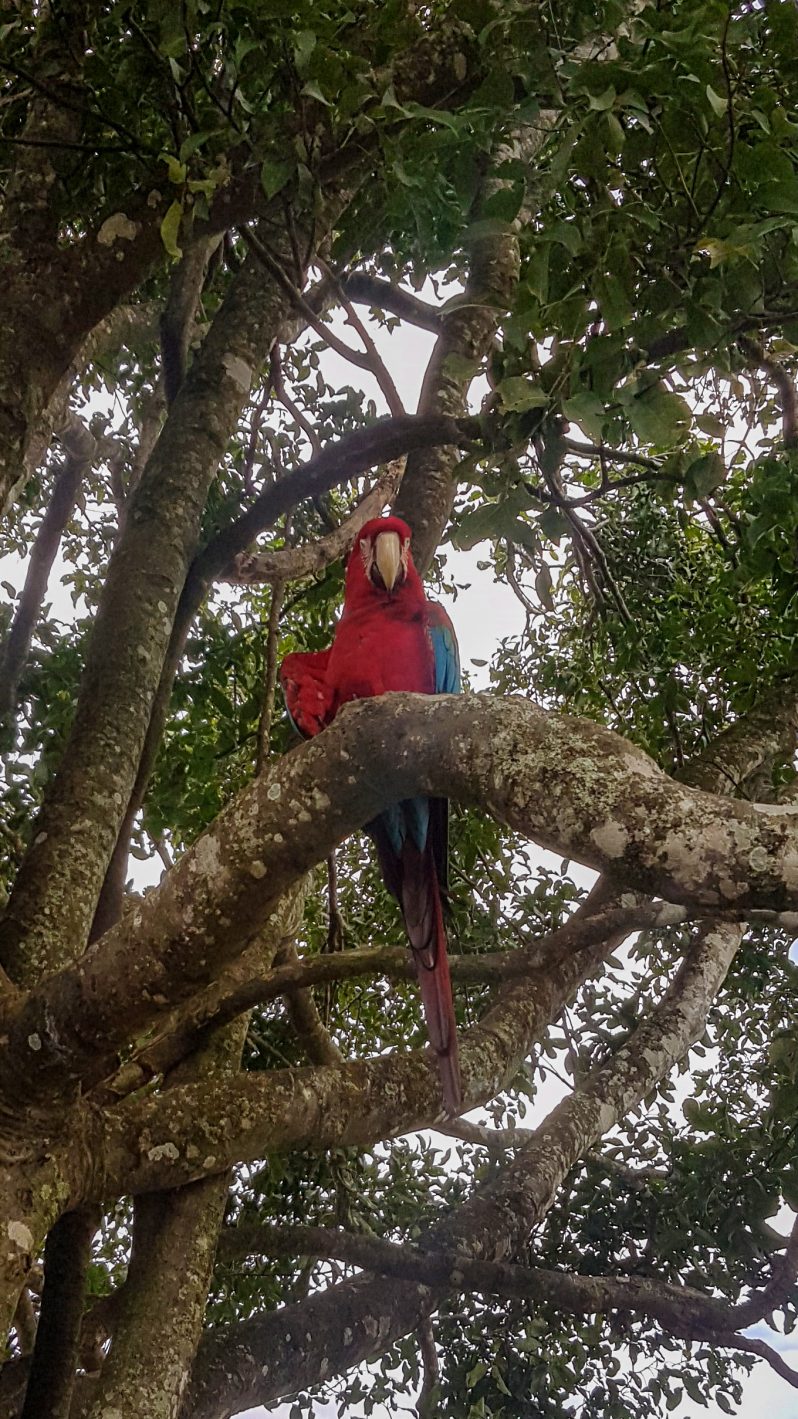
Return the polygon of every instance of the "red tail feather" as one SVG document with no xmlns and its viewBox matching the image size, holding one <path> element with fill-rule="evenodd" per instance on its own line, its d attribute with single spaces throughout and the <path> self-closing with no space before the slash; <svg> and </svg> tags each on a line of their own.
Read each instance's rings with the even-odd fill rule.
<svg viewBox="0 0 798 1419">
<path fill-rule="evenodd" d="M 430 844 L 421 853 L 409 838 L 404 844 L 402 858 L 401 904 L 420 986 L 429 1040 L 437 1055 L 446 1109 L 453 1118 L 462 1111 L 462 1095 L 457 1038 L 447 951 L 447 944 L 437 874 Z"/>
</svg>

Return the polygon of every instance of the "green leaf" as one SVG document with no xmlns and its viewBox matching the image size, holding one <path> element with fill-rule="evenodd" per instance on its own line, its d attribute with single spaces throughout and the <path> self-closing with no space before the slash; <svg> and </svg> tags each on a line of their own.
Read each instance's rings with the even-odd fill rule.
<svg viewBox="0 0 798 1419">
<path fill-rule="evenodd" d="M 459 549 L 468 550 L 482 540 L 496 540 L 503 537 L 526 546 L 534 555 L 539 555 L 540 549 L 534 529 L 519 519 L 519 514 L 525 511 L 533 500 L 523 486 L 518 486 L 503 500 L 483 503 L 472 511 L 465 512 L 451 536 L 452 543 Z"/>
<path fill-rule="evenodd" d="M 716 450 L 704 454 L 689 465 L 684 480 L 685 492 L 697 498 L 705 498 L 724 482 L 727 476 L 727 471 L 723 458 Z"/>
<path fill-rule="evenodd" d="M 609 331 L 624 329 L 628 324 L 632 315 L 632 304 L 625 286 L 615 273 L 597 274 L 595 281 L 595 293 L 606 325 Z"/>
<path fill-rule="evenodd" d="M 696 426 L 703 432 L 711 437 L 722 439 L 726 432 L 726 424 L 718 416 L 711 414 L 698 414 L 695 420 Z"/>
<path fill-rule="evenodd" d="M 314 32 L 304 29 L 297 34 L 294 44 L 294 56 L 297 67 L 301 72 L 306 66 L 312 52 L 316 46 L 317 38 Z"/>
<path fill-rule="evenodd" d="M 543 562 L 536 575 L 535 582 L 535 589 L 541 603 L 547 611 L 554 612 L 555 608 L 551 573 L 548 563 Z"/>
<path fill-rule="evenodd" d="M 560 243 L 566 247 L 571 255 L 577 255 L 583 248 L 584 243 L 578 224 L 574 221 L 554 221 L 544 234 L 547 240 Z"/>
<path fill-rule="evenodd" d="M 473 379 L 477 374 L 479 367 L 479 361 L 460 354 L 453 352 L 444 359 L 442 368 L 449 377 L 459 382 Z"/>
<path fill-rule="evenodd" d="M 608 130 L 608 149 L 615 157 L 620 154 L 626 142 L 626 133 L 618 117 L 613 112 L 606 112 L 605 119 Z"/>
<path fill-rule="evenodd" d="M 186 164 L 174 156 L 166 152 L 161 152 L 160 159 L 167 165 L 168 173 L 168 178 L 170 182 L 176 185 L 180 185 L 186 180 Z"/>
<path fill-rule="evenodd" d="M 728 107 L 728 102 L 727 98 L 720 95 L 714 90 L 710 84 L 706 84 L 706 93 L 712 108 L 716 115 L 721 116 L 725 114 Z"/>
<path fill-rule="evenodd" d="M 521 412 L 534 408 L 542 408 L 547 406 L 549 402 L 549 395 L 538 385 L 533 384 L 523 376 L 510 376 L 501 381 L 496 387 L 504 408 L 514 412 Z"/>
<path fill-rule="evenodd" d="M 454 133 L 460 134 L 465 121 L 461 116 L 442 110 L 431 108 L 415 103 L 409 103 L 404 111 L 410 116 L 422 119 L 439 126 L 444 126 Z"/>
<path fill-rule="evenodd" d="M 634 431 L 643 442 L 663 446 L 684 441 L 689 434 L 692 420 L 692 411 L 684 399 L 660 386 L 654 386 L 631 400 L 626 409 L 627 416 Z"/>
<path fill-rule="evenodd" d="M 481 218 L 498 218 L 508 223 L 512 222 L 518 214 L 524 200 L 525 188 L 523 183 L 516 183 L 507 185 L 493 193 L 483 204 L 481 210 Z"/>
<path fill-rule="evenodd" d="M 177 242 L 183 215 L 183 207 L 181 202 L 175 200 L 168 209 L 160 225 L 160 236 L 165 249 L 174 260 L 182 258 L 182 250 Z"/>
<path fill-rule="evenodd" d="M 179 154 L 180 160 L 184 162 L 203 146 L 212 137 L 216 136 L 219 130 L 212 129 L 210 130 L 203 130 L 189 135 L 180 145 Z"/>
<path fill-rule="evenodd" d="M 498 1391 L 508 1397 L 512 1397 L 511 1392 L 508 1388 L 498 1367 L 494 1365 L 491 1369 L 491 1376 Z"/>
<path fill-rule="evenodd" d="M 787 181 L 780 180 L 766 182 L 758 188 L 753 199 L 758 207 L 766 211 L 781 212 L 793 215 L 798 215 L 798 178 Z"/>
<path fill-rule="evenodd" d="M 467 226 L 464 235 L 465 239 L 470 242 L 488 237 L 511 234 L 512 229 L 510 223 L 497 217 L 478 218 Z"/>
<path fill-rule="evenodd" d="M 384 92 L 381 99 L 381 107 L 397 110 L 402 116 L 411 117 L 409 110 L 402 105 L 397 98 L 393 83 L 390 83 Z"/>
<path fill-rule="evenodd" d="M 701 1406 L 706 1407 L 706 1398 L 696 1380 L 691 1375 L 684 1373 L 683 1378 L 684 1387 L 687 1393 L 693 1402 Z"/>
<path fill-rule="evenodd" d="M 295 165 L 288 161 L 267 159 L 261 165 L 260 178 L 262 189 L 269 200 L 283 189 L 295 170 Z"/>
<path fill-rule="evenodd" d="M 469 1372 L 466 1377 L 466 1385 L 468 1389 L 474 1388 L 481 1378 L 482 1379 L 488 1371 L 488 1365 L 481 1361 L 478 1361 Z"/>
<path fill-rule="evenodd" d="M 555 507 L 549 507 L 539 516 L 538 525 L 546 537 L 558 545 L 562 537 L 570 533 L 570 524 L 564 514 Z"/>
<path fill-rule="evenodd" d="M 606 413 L 603 401 L 591 391 L 585 390 L 577 393 L 563 403 L 563 412 L 567 420 L 578 424 L 592 441 L 598 443 L 601 439 Z"/>
<path fill-rule="evenodd" d="M 610 109 L 613 105 L 617 96 L 615 88 L 611 85 L 601 94 L 597 96 L 589 96 L 589 109 L 600 112 Z"/>
<path fill-rule="evenodd" d="M 309 80 L 303 86 L 301 90 L 302 94 L 315 100 L 326 106 L 330 106 L 330 100 L 326 98 L 317 81 L 313 80 Z"/>
</svg>

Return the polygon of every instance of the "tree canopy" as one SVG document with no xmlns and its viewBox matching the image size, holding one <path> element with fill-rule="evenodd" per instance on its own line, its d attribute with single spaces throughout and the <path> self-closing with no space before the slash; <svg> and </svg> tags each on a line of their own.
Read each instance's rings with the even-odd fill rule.
<svg viewBox="0 0 798 1419">
<path fill-rule="evenodd" d="M 13 0 L 0 22 L 0 499 L 6 598 L 0 606 L 0 1201 L 3 1414 L 30 1419 L 223 1419 L 289 1398 L 296 1419 L 332 1395 L 343 1413 L 417 1411 L 420 1417 L 655 1416 L 695 1403 L 738 1413 L 745 1370 L 764 1362 L 798 1388 L 778 1342 L 798 1316 L 798 1148 L 796 735 L 798 731 L 798 11 L 791 0 L 589 0 L 275 1 L 151 0 L 145 5 Z M 486 694 L 390 698 L 349 707 L 313 742 L 297 746 L 274 688 L 282 655 L 327 646 L 342 595 L 342 560 L 361 525 L 387 506 L 406 519 L 430 591 L 458 601 L 450 549 L 471 550 L 476 584 L 501 583 L 524 609 L 523 634 L 499 634 Z M 358 829 L 387 804 L 421 791 L 451 796 L 451 959 L 467 1109 L 482 1119 L 447 1120 L 397 915 Z M 391 368 L 419 329 L 431 344 L 417 411 L 406 409 Z"/>
</svg>

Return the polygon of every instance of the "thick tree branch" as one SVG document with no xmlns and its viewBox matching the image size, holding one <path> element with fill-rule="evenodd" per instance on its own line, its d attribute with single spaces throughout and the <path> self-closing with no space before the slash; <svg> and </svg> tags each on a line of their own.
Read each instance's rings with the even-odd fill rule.
<svg viewBox="0 0 798 1419">
<path fill-rule="evenodd" d="M 295 967 L 268 970 L 268 964 L 281 951 L 294 941 L 301 927 L 305 903 L 305 880 L 301 879 L 271 910 L 266 926 L 208 990 L 191 998 L 185 1006 L 172 1012 L 162 1034 L 136 1054 L 135 1060 L 127 1060 L 107 1083 L 93 1093 L 92 1102 L 96 1104 L 114 1103 L 152 1081 L 158 1075 L 170 1076 L 177 1065 L 203 1047 L 209 1037 L 219 1026 L 229 1024 L 261 1001 L 257 986 L 265 979 L 279 982 L 274 998 L 292 985 Z"/>
<path fill-rule="evenodd" d="M 35 1342 L 37 1323 L 37 1319 L 31 1298 L 31 1293 L 27 1285 L 21 1291 L 14 1317 L 14 1326 L 21 1359 L 27 1359 L 32 1354 Z"/>
<path fill-rule="evenodd" d="M 243 1075 L 226 1089 L 204 1096 L 202 1111 L 195 1091 L 189 1088 L 121 1106 L 89 1145 L 104 1178 L 123 1177 L 134 1192 L 158 1186 L 165 1173 L 184 1182 L 238 1159 L 256 1159 L 267 1149 L 292 1149 L 312 1142 L 316 1147 L 363 1146 L 431 1123 L 442 1111 L 434 1061 L 426 1051 L 383 1057 L 330 1068 L 276 1071 L 266 1076 Z M 508 1084 L 530 1045 L 561 1008 L 586 970 L 585 956 L 577 953 L 535 979 L 510 988 L 479 1024 L 461 1036 L 460 1049 L 467 1108 L 486 1103 Z M 644 1069 L 660 1056 L 648 1042 L 647 1025 L 658 1042 L 663 1018 L 669 1023 L 663 1007 L 635 1033 L 635 1043 L 649 1050 L 641 1063 L 619 1051 L 611 1067 L 632 1074 L 635 1061 Z M 740 928 L 731 924 L 704 929 L 702 938 L 712 941 L 724 972 L 739 939 Z M 685 977 L 695 999 L 688 1001 L 694 1011 L 710 1001 L 700 972 Z M 605 935 L 600 952 L 594 949 L 587 959 L 594 964 L 618 943 Z M 679 975 L 673 990 L 680 1001 L 687 991 Z M 525 1158 L 539 1139 L 539 1130 L 522 1151 Z M 203 1168 L 196 1151 L 206 1154 Z M 591 1077 L 580 1096 L 590 1091 Z"/>
<path fill-rule="evenodd" d="M 704 1029 L 706 1012 L 735 952 L 740 933 L 729 927 L 700 934 L 690 955 L 662 1003 L 603 1067 L 597 1070 L 540 1125 L 495 1181 L 482 1189 L 445 1222 L 431 1229 L 421 1240 L 425 1249 L 452 1247 L 475 1260 L 497 1261 L 513 1253 L 547 1212 L 562 1181 L 577 1159 L 663 1078 Z M 223 1419 L 248 1404 L 268 1403 L 296 1389 L 314 1385 L 329 1374 L 329 1355 L 337 1355 L 345 1369 L 383 1352 L 392 1341 L 416 1328 L 436 1305 L 436 1290 L 410 1280 L 393 1288 L 387 1304 L 383 1282 L 359 1280 L 331 1288 L 299 1307 L 290 1307 L 274 1316 L 261 1316 L 207 1338 L 200 1353 L 192 1398 L 186 1409 L 186 1419 Z M 303 1345 L 303 1364 L 288 1349 L 300 1324 L 312 1338 Z"/>
<path fill-rule="evenodd" d="M 391 374 L 383 360 L 367 327 L 358 315 L 344 288 L 333 271 L 320 257 L 319 262 L 347 316 L 347 321 L 359 336 L 369 362 L 366 367 L 373 375 L 385 399 L 389 412 L 395 416 L 400 417 L 405 413 L 405 408 Z"/>
<path fill-rule="evenodd" d="M 191 574 L 206 586 L 229 566 L 237 554 L 243 551 L 257 535 L 272 525 L 278 517 L 308 498 L 328 490 L 341 482 L 367 472 L 374 467 L 397 460 L 417 449 L 435 447 L 448 442 L 465 448 L 482 441 L 483 430 L 479 420 L 466 417 L 458 419 L 433 414 L 384 418 L 346 435 L 298 468 L 291 476 L 265 488 L 245 513 L 216 536 L 197 557 Z"/>
<path fill-rule="evenodd" d="M 50 1231 L 44 1251 L 44 1284 L 39 1322 L 21 1419 L 69 1419 L 86 1295 L 86 1281 L 92 1242 L 100 1220 L 97 1208 L 84 1208 L 61 1217 Z"/>
<path fill-rule="evenodd" d="M 371 518 L 378 515 L 396 494 L 405 466 L 405 458 L 398 458 L 388 463 L 386 469 L 352 512 L 335 530 L 317 540 L 298 547 L 262 552 L 243 552 L 236 555 L 228 568 L 219 579 L 239 584 L 255 584 L 265 582 L 282 582 L 320 574 L 330 565 L 348 552 L 360 528 Z"/>
<path fill-rule="evenodd" d="M 380 1058 L 346 1066 L 344 1075 L 324 1070 L 283 1071 L 272 1075 L 249 1095 L 259 1119 L 255 1126 L 267 1128 L 270 1146 L 291 1146 L 307 1128 L 306 1142 L 319 1143 L 322 1134 L 337 1141 L 364 1141 L 357 1122 L 363 1097 L 375 1101 L 368 1111 L 371 1140 L 427 1123 L 441 1113 L 439 1078 L 432 1059 L 420 1051 L 408 1055 Z M 480 1023 L 461 1037 L 461 1058 L 471 1106 L 486 1102 L 511 1080 L 519 1064 L 582 979 L 619 943 L 623 933 L 607 934 L 607 920 L 593 922 L 595 934 L 580 932 L 581 916 L 587 929 L 591 900 L 573 918 L 572 947 L 579 940 L 582 949 L 564 949 L 532 976 L 507 986 Z M 172 1091 L 163 1111 L 158 1105 L 134 1100 L 108 1121 L 112 1130 L 92 1128 L 86 1146 L 106 1184 L 110 1174 L 132 1165 L 142 1186 L 179 1168 L 181 1176 L 194 1176 L 196 1139 L 188 1143 L 184 1162 L 174 1159 L 174 1148 L 180 1153 L 185 1129 L 197 1112 L 194 1098 Z M 233 1094 L 219 1095 L 209 1155 L 218 1162 L 218 1146 L 230 1147 L 237 1138 L 242 1105 L 237 1083 Z M 259 1146 L 247 1125 L 245 1148 Z M 271 983 L 281 984 L 282 971 L 275 971 Z M 159 1150 L 166 1139 L 166 1154 Z"/>
<path fill-rule="evenodd" d="M 96 456 L 96 440 L 82 419 L 70 412 L 58 433 L 66 457 L 56 476 L 51 497 L 33 544 L 24 585 L 13 621 L 0 651 L 0 725 L 13 712 L 20 680 L 28 655 L 35 625 L 46 593 L 50 571 L 58 551 L 62 535 L 71 516 L 82 480 Z"/>
<path fill-rule="evenodd" d="M 152 1419 L 153 1414 L 175 1415 L 187 1382 L 200 1337 L 219 1231 L 229 1191 L 229 1175 L 221 1172 L 186 1188 L 173 1189 L 137 1199 L 131 1257 L 116 1324 L 113 1344 L 85 1419 L 105 1419 L 114 1412 L 124 1414 L 126 1419 Z M 243 1018 L 210 1038 L 203 1049 L 184 1066 L 183 1074 L 200 1085 L 236 1074 L 249 1020 Z M 155 1352 L 161 1361 L 155 1368 L 148 1362 Z"/>
<path fill-rule="evenodd" d="M 441 311 L 403 288 L 379 277 L 362 271 L 355 271 L 341 278 L 341 287 L 351 301 L 389 312 L 402 320 L 434 333 L 439 331 L 442 319 Z"/>
<path fill-rule="evenodd" d="M 214 236 L 193 242 L 189 245 L 171 278 L 168 297 L 160 322 L 163 387 L 167 406 L 171 406 L 185 378 L 193 325 L 210 256 L 221 238 Z"/>
<path fill-rule="evenodd" d="M 207 991 L 194 998 L 179 1023 L 161 1035 L 132 1061 L 126 1064 L 110 1086 L 118 1096 L 129 1093 L 160 1074 L 165 1074 L 198 1043 L 208 1028 L 231 1021 L 245 1011 L 297 989 L 362 977 L 384 976 L 396 980 L 414 980 L 416 971 L 406 949 L 400 947 L 363 949 L 301 959 L 294 964 L 275 967 L 265 976 L 256 964 L 251 965 L 251 947 Z M 679 925 L 689 918 L 689 910 L 673 904 L 659 903 L 591 912 L 577 912 L 562 928 L 512 951 L 453 957 L 449 966 L 454 983 L 497 984 L 535 979 L 534 990 L 541 999 L 540 976 L 555 980 L 554 967 L 574 962 L 608 941 L 616 942 L 631 931 Z M 483 1130 L 487 1139 L 497 1137 L 492 1130 Z M 461 1122 L 464 1130 L 477 1127 Z M 505 1000 L 499 1011 L 507 1010 Z"/>
<path fill-rule="evenodd" d="M 368 1272 L 380 1273 L 418 1282 L 437 1291 L 467 1291 L 524 1299 L 580 1314 L 616 1311 L 651 1317 L 680 1335 L 701 1338 L 707 1329 L 732 1333 L 749 1325 L 776 1308 L 769 1286 L 755 1292 L 742 1306 L 733 1306 L 700 1290 L 647 1277 L 583 1275 L 505 1262 L 474 1260 L 458 1250 L 387 1242 L 375 1237 L 321 1227 L 255 1223 L 223 1229 L 216 1258 L 222 1262 L 240 1261 L 249 1256 L 303 1256 L 334 1259 Z"/>
<path fill-rule="evenodd" d="M 372 1237 L 318 1227 L 257 1224 L 229 1229 L 222 1234 L 217 1258 L 222 1261 L 242 1260 L 249 1255 L 296 1256 L 335 1259 L 369 1273 L 382 1274 L 417 1283 L 440 1294 L 467 1291 L 527 1301 L 580 1315 L 611 1312 L 656 1320 L 665 1331 L 682 1339 L 704 1341 L 760 1355 L 789 1383 L 798 1389 L 798 1373 L 787 1365 L 774 1348 L 762 1341 L 739 1335 L 738 1331 L 775 1309 L 772 1283 L 735 1307 L 696 1289 L 644 1277 L 584 1276 L 503 1262 L 475 1261 L 456 1251 L 395 1244 Z M 795 1283 L 794 1269 L 786 1289 Z"/>
<path fill-rule="evenodd" d="M 7 1046 L 0 1056 L 0 1087 L 17 1098 L 22 1077 L 37 1094 L 99 1079 L 124 1041 L 157 1018 L 156 1000 L 163 997 L 172 1007 L 211 981 L 225 961 L 232 959 L 281 893 L 353 829 L 390 803 L 420 790 L 478 804 L 500 820 L 551 849 L 622 878 L 628 885 L 695 908 L 798 910 L 797 807 L 766 808 L 717 798 L 669 779 L 641 751 L 599 725 L 546 712 L 521 699 L 498 700 L 488 696 L 444 697 L 387 696 L 347 707 L 325 733 L 278 762 L 227 809 L 153 893 L 80 964 L 51 978 L 25 1001 L 6 1010 Z M 40 1045 L 32 1056 L 30 1036 Z"/>
</svg>

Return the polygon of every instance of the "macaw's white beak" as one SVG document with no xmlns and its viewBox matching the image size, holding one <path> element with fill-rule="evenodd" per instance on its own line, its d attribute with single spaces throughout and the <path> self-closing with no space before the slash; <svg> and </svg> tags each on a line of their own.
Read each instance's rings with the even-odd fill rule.
<svg viewBox="0 0 798 1419">
<path fill-rule="evenodd" d="M 401 547 L 399 535 L 393 531 L 387 531 L 377 535 L 374 552 L 375 562 L 386 591 L 391 592 L 394 588 L 401 565 Z"/>
</svg>

